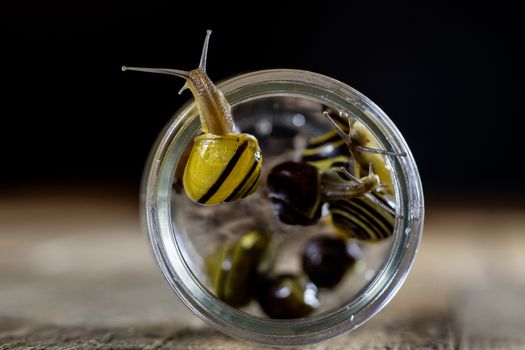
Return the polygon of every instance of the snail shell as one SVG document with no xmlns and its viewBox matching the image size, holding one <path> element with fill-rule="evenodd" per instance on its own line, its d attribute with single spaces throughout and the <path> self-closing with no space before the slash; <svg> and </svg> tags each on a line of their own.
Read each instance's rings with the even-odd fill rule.
<svg viewBox="0 0 525 350">
<path fill-rule="evenodd" d="M 394 215 L 365 197 L 360 197 L 347 200 L 340 200 L 330 203 L 329 210 L 332 216 L 332 221 L 339 233 L 348 238 L 355 238 L 367 241 L 377 241 L 385 239 L 391 236 L 394 231 L 395 219 Z M 386 206 L 390 206 L 382 197 L 376 194 L 372 194 Z"/>
<path fill-rule="evenodd" d="M 196 137 L 184 170 L 182 183 L 186 193 L 190 199 L 200 204 L 213 205 L 238 199 L 243 198 L 255 191 L 259 180 L 262 159 L 260 149 L 256 138 L 248 134 L 240 134 L 234 133 L 234 123 L 232 118 L 231 107 L 221 90 L 211 81 L 206 72 L 206 67 L 208 47 L 211 31 L 207 30 L 199 67 L 190 71 L 174 69 L 129 67 L 123 66 L 122 70 L 130 70 L 173 75 L 187 80 L 179 93 L 186 89 L 190 90 L 193 94 L 201 122 L 201 130 L 204 134 Z M 176 171 L 174 183 L 176 191 L 180 187 L 178 175 L 181 171 Z"/>
<path fill-rule="evenodd" d="M 320 219 L 322 205 L 320 189 L 321 176 L 317 168 L 307 163 L 287 161 L 275 166 L 270 172 L 267 179 L 269 191 L 269 195 L 274 211 L 282 222 L 292 225 L 298 225 L 307 226 L 315 224 Z"/>
<path fill-rule="evenodd" d="M 205 134 L 195 137 L 193 149 L 188 160 L 183 177 L 183 185 L 189 198 L 200 204 L 213 205 L 226 201 L 227 202 L 243 198 L 254 192 L 257 187 L 261 173 L 262 157 L 256 138 L 248 134 L 232 134 L 220 135 Z"/>
<path fill-rule="evenodd" d="M 269 235 L 260 232 L 256 230 L 247 233 L 237 240 L 231 243 L 226 243 L 221 246 L 213 253 L 206 258 L 206 269 L 214 290 L 218 298 L 230 305 L 235 307 L 239 307 L 247 304 L 251 299 L 253 295 L 252 287 L 256 283 L 259 265 L 262 261 L 265 253 L 268 248 L 270 241 Z"/>
</svg>

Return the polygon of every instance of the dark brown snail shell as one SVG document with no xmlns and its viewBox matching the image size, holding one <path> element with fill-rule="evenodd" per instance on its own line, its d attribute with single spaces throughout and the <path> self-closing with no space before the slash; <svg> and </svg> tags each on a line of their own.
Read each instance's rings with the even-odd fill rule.
<svg viewBox="0 0 525 350">
<path fill-rule="evenodd" d="M 304 276 L 300 275 L 282 274 L 282 275 L 267 277 L 260 281 L 258 288 L 257 299 L 262 309 L 269 317 L 279 319 L 289 319 L 305 317 L 313 311 L 319 306 L 318 291 L 316 286 Z"/>
<path fill-rule="evenodd" d="M 320 174 L 317 168 L 307 163 L 287 161 L 276 166 L 270 171 L 267 181 L 270 193 L 269 196 L 272 202 L 273 209 L 281 221 L 287 224 L 308 226 L 317 223 L 321 215 L 321 210 L 322 204 L 319 190 L 321 178 Z"/>
</svg>

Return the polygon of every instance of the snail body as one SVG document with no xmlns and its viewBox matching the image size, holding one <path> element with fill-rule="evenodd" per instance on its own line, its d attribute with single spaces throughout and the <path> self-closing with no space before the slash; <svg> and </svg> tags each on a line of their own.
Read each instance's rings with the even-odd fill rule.
<svg viewBox="0 0 525 350">
<path fill-rule="evenodd" d="M 327 137 L 331 135 L 330 141 L 333 148 L 337 145 L 339 150 L 341 142 L 345 143 L 350 156 L 362 167 L 372 166 L 382 185 L 381 191 L 389 195 L 393 195 L 393 184 L 388 165 L 385 160 L 385 156 L 406 156 L 406 153 L 383 150 L 378 148 L 379 146 L 375 138 L 372 134 L 361 122 L 353 120 L 345 113 L 328 108 L 322 114 L 330 121 L 335 129 L 318 137 L 319 138 Z M 310 149 L 306 148 L 302 158 L 307 160 L 316 157 L 318 162 L 321 159 L 328 159 L 331 155 L 326 155 L 318 152 L 314 153 Z M 335 132 L 339 137 L 333 136 Z"/>
<path fill-rule="evenodd" d="M 371 163 L 377 176 L 378 176 L 383 187 L 383 191 L 389 195 L 393 195 L 393 184 L 388 165 L 387 164 L 384 155 L 375 153 L 362 152 L 356 151 L 354 155 L 358 163 L 364 166 Z M 354 122 L 354 140 L 357 139 L 361 145 L 370 149 L 376 149 L 379 147 L 375 139 L 367 128 L 359 122 Z"/>
<path fill-rule="evenodd" d="M 206 73 L 206 64 L 209 38 L 212 32 L 208 30 L 206 36 L 199 66 L 191 71 L 185 71 L 173 69 L 126 67 L 122 67 L 123 70 L 129 70 L 174 75 L 187 80 L 179 93 L 188 88 L 193 94 L 200 118 L 203 135 L 196 136 L 184 170 L 182 183 L 188 197 L 196 203 L 204 205 L 214 205 L 243 198 L 254 192 L 258 185 L 262 162 L 261 152 L 256 138 L 250 134 L 234 133 L 234 124 L 230 105 L 219 88 L 212 82 Z"/>
</svg>

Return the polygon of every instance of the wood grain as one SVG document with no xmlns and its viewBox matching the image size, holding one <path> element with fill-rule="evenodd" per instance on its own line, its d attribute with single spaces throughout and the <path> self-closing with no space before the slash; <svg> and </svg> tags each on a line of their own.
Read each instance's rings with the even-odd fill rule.
<svg viewBox="0 0 525 350">
<path fill-rule="evenodd" d="M 77 192 L 70 194 L 34 194 L 4 196 L 0 201 L 0 349 L 254 349 L 260 347 L 229 338 L 208 327 L 190 313 L 178 300 L 163 280 L 149 251 L 149 243 L 140 231 L 136 198 L 121 193 Z M 319 349 L 525 349 L 525 211 L 510 208 L 506 210 L 432 207 L 428 210 L 424 238 L 412 272 L 401 291 L 384 310 L 356 331 L 322 343 L 302 348 Z"/>
</svg>

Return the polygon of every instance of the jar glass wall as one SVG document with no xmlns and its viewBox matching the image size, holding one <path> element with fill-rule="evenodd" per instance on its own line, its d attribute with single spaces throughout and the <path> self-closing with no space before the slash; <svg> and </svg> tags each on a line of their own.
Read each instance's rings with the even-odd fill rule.
<svg viewBox="0 0 525 350">
<path fill-rule="evenodd" d="M 149 235 L 157 261 L 167 281 L 182 300 L 195 314 L 216 328 L 234 337 L 272 345 L 295 345 L 317 342 L 356 328 L 380 310 L 394 295 L 406 277 L 416 253 L 422 231 L 424 209 L 422 188 L 414 160 L 401 134 L 384 112 L 363 95 L 343 83 L 315 73 L 293 70 L 270 70 L 250 73 L 232 78 L 218 85 L 232 106 L 236 126 L 244 132 L 249 132 L 258 138 L 264 158 L 260 187 L 254 195 L 238 201 L 217 206 L 199 206 L 187 199 L 180 185 L 180 174 L 185 152 L 201 128 L 195 105 L 188 104 L 179 110 L 161 134 L 152 152 L 144 174 L 142 194 L 142 210 L 144 226 Z M 243 308 L 233 308 L 215 296 L 206 273 L 205 259 L 225 242 L 234 240 L 250 230 L 259 229 L 275 231 L 279 248 L 274 258 L 274 271 L 285 272 L 300 270 L 301 251 L 309 238 L 324 232 L 329 225 L 322 222 L 312 227 L 292 226 L 280 223 L 273 213 L 271 203 L 263 193 L 268 169 L 284 160 L 296 160 L 308 139 L 332 129 L 322 112 L 326 107 L 345 112 L 362 124 L 372 133 L 381 148 L 406 153 L 405 157 L 385 157 L 393 183 L 392 201 L 396 211 L 396 218 L 392 237 L 376 243 L 359 243 L 361 258 L 348 276 L 334 290 L 320 290 L 320 308 L 307 317 L 286 320 L 267 318 L 254 302 Z"/>
</svg>

